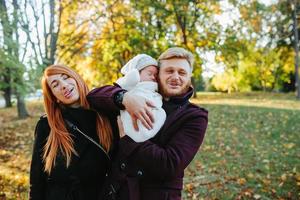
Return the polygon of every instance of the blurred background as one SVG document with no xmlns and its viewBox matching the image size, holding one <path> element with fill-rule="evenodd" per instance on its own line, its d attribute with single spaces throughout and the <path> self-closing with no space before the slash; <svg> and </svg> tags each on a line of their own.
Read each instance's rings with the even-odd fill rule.
<svg viewBox="0 0 300 200">
<path fill-rule="evenodd" d="M 40 77 L 45 68 L 54 63 L 64 64 L 77 70 L 91 88 L 113 83 L 120 75 L 120 69 L 129 59 L 139 53 L 146 53 L 156 58 L 168 47 L 181 46 L 191 51 L 196 57 L 193 75 L 193 84 L 196 91 L 192 101 L 210 111 L 210 119 L 206 138 L 198 154 L 186 171 L 183 199 L 300 199 L 300 143 L 299 139 L 300 127 L 300 95 L 298 61 L 300 0 L 143 0 L 139 1 L 123 0 L 0 0 L 0 199 L 27 199 L 28 186 L 28 177 L 34 129 L 38 118 L 44 113 L 40 85 Z"/>
</svg>

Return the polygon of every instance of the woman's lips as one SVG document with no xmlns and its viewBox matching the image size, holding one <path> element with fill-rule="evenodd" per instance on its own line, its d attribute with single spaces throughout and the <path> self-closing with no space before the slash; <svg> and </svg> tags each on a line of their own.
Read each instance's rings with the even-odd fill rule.
<svg viewBox="0 0 300 200">
<path fill-rule="evenodd" d="M 67 93 L 66 91 L 64 95 L 66 98 L 70 98 L 72 96 L 72 92 L 74 89 L 73 87 L 72 89 L 67 91 Z"/>
</svg>

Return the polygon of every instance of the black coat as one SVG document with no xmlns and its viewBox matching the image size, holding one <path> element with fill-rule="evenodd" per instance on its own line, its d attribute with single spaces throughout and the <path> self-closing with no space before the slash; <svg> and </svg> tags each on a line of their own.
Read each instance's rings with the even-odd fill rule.
<svg viewBox="0 0 300 200">
<path fill-rule="evenodd" d="M 55 167 L 52 170 L 49 176 L 44 170 L 44 165 L 42 159 L 43 149 L 50 131 L 47 118 L 45 117 L 41 117 L 37 124 L 35 132 L 35 138 L 30 173 L 30 200 L 96 200 L 104 182 L 108 170 L 110 165 L 110 161 L 102 151 L 94 144 L 79 133 L 73 130 L 69 130 L 70 133 L 74 142 L 74 147 L 78 155 L 78 156 L 72 154 L 72 159 L 69 167 L 67 169 L 64 156 L 58 151 Z M 95 141 L 99 142 L 99 141 L 96 131 L 96 113 L 93 111 L 80 108 L 68 108 L 63 110 L 63 115 L 64 119 L 67 119 L 77 126 L 80 130 L 89 136 Z"/>
</svg>

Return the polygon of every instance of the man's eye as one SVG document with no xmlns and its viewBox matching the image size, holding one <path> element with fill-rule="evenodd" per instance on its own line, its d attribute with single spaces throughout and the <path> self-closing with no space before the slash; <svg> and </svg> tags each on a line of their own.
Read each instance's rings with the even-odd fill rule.
<svg viewBox="0 0 300 200">
<path fill-rule="evenodd" d="M 69 76 L 65 74 L 62 76 L 63 80 L 65 80 L 69 78 Z"/>
</svg>

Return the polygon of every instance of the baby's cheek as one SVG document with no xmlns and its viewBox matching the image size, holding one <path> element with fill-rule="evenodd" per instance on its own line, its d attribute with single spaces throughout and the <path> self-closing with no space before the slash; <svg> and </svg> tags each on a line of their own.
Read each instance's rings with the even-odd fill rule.
<svg viewBox="0 0 300 200">
<path fill-rule="evenodd" d="M 140 81 L 142 81 L 140 82 L 145 81 L 145 75 L 143 74 L 140 75 Z"/>
<path fill-rule="evenodd" d="M 141 73 L 140 77 L 140 81 L 151 81 L 151 77 L 150 76 L 143 73 Z"/>
</svg>

